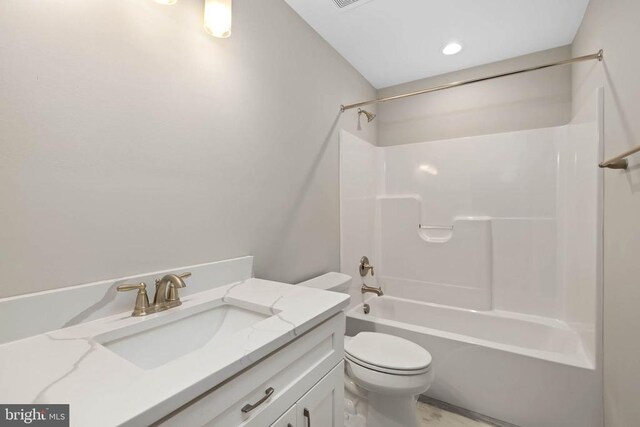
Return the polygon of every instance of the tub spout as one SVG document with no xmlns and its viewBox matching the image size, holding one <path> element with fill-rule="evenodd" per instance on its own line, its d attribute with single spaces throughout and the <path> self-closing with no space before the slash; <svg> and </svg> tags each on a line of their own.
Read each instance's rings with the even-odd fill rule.
<svg viewBox="0 0 640 427">
<path fill-rule="evenodd" d="M 361 292 L 362 294 L 369 293 L 374 293 L 378 296 L 383 296 L 384 294 L 381 288 L 382 287 L 370 287 L 364 284 L 363 284 L 361 288 Z"/>
</svg>

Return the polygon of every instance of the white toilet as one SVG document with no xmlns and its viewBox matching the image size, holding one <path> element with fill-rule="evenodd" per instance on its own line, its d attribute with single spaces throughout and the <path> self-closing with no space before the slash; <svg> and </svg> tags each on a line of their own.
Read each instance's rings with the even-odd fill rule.
<svg viewBox="0 0 640 427">
<path fill-rule="evenodd" d="M 354 337 L 345 337 L 345 427 L 419 427 L 416 409 L 416 399 L 418 395 L 427 391 L 433 381 L 433 372 L 431 368 L 432 358 L 428 351 L 416 344 L 400 337 L 374 332 L 360 332 Z M 352 279 L 349 275 L 339 273 L 327 273 L 298 285 L 326 290 L 347 293 Z"/>
</svg>

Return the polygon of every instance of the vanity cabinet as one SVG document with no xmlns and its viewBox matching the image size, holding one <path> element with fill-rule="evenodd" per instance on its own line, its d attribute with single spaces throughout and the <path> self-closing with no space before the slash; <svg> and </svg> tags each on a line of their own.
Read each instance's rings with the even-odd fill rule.
<svg viewBox="0 0 640 427">
<path fill-rule="evenodd" d="M 298 427 L 297 418 L 297 409 L 296 405 L 294 405 L 274 423 L 270 427 Z"/>
<path fill-rule="evenodd" d="M 205 426 L 210 427 L 267 427 L 271 426 L 286 427 L 338 427 L 343 424 L 343 368 L 345 317 L 343 313 L 339 313 L 262 359 L 252 364 L 238 374 L 217 387 L 208 391 L 153 425 L 167 427 Z"/>
<path fill-rule="evenodd" d="M 343 405 L 344 397 L 343 362 L 341 362 L 308 392 L 302 398 L 270 427 L 342 427 L 344 422 L 344 414 Z"/>
<path fill-rule="evenodd" d="M 341 427 L 344 423 L 344 363 L 342 360 L 332 371 L 319 382 L 297 402 L 296 406 L 297 422 L 293 427 L 309 427 L 313 426 L 324 427 Z"/>
</svg>

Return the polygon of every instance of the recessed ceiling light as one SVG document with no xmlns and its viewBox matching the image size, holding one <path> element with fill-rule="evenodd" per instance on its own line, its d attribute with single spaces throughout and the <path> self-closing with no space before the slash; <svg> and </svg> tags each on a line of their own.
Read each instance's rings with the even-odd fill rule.
<svg viewBox="0 0 640 427">
<path fill-rule="evenodd" d="M 458 53 L 462 50 L 462 45 L 456 42 L 452 42 L 448 44 L 443 48 L 442 53 L 445 55 L 454 55 Z"/>
</svg>

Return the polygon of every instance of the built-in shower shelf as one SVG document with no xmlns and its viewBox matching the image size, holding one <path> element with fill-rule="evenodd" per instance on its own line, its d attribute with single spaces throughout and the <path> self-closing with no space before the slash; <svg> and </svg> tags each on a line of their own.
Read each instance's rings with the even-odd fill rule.
<svg viewBox="0 0 640 427">
<path fill-rule="evenodd" d="M 449 226 L 432 225 L 428 225 L 418 224 L 418 228 L 424 230 L 448 230 L 453 231 L 454 227 L 453 225 Z"/>
<path fill-rule="evenodd" d="M 490 217 L 454 217 L 452 226 L 426 225 L 416 229 L 416 224 L 421 224 L 423 200 L 417 195 L 378 197 L 379 220 L 380 230 L 379 238 L 380 262 L 385 274 L 392 277 L 401 278 L 405 285 L 418 284 L 416 288 L 436 299 L 439 303 L 455 305 L 464 300 L 465 307 L 480 310 L 490 310 L 492 302 L 492 223 Z"/>
</svg>

